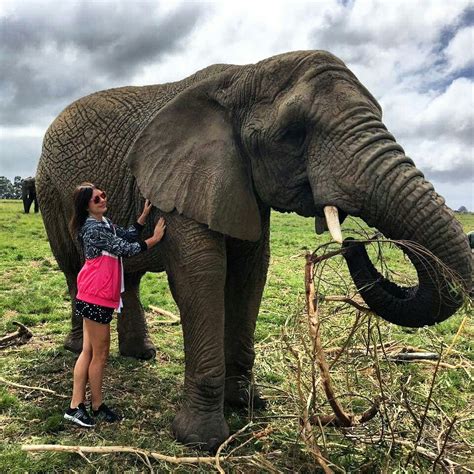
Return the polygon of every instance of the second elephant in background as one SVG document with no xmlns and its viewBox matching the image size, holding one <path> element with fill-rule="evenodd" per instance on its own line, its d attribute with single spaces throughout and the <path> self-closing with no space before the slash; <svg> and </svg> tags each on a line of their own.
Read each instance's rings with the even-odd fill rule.
<svg viewBox="0 0 474 474">
<path fill-rule="evenodd" d="M 22 180 L 22 199 L 25 213 L 29 213 L 32 203 L 34 203 L 34 212 L 38 213 L 39 209 L 37 196 L 36 194 L 35 177 L 28 177 Z"/>
</svg>

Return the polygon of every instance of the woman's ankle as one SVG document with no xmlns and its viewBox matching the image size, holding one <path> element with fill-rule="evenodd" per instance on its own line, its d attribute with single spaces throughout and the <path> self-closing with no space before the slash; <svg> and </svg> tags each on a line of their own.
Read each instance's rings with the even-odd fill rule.
<svg viewBox="0 0 474 474">
<path fill-rule="evenodd" d="M 74 409 L 78 408 L 80 404 L 84 404 L 84 400 L 78 401 L 76 404 L 76 401 L 72 400 L 70 404 L 70 408 L 73 409 Z"/>
<path fill-rule="evenodd" d="M 103 403 L 101 400 L 100 403 L 96 404 L 97 403 L 91 403 L 91 407 L 93 411 L 95 411 L 99 410 L 99 409 Z"/>
</svg>

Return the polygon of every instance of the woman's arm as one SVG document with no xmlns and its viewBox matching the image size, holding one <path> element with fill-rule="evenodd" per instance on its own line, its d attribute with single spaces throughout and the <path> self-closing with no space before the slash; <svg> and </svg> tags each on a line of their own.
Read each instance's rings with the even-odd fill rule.
<svg viewBox="0 0 474 474">
<path fill-rule="evenodd" d="M 117 225 L 112 224 L 117 236 L 131 242 L 137 241 L 142 230 L 144 226 L 137 222 L 133 224 L 133 225 L 126 229 Z"/>
<path fill-rule="evenodd" d="M 84 233 L 83 239 L 84 243 L 91 245 L 97 248 L 108 252 L 119 257 L 130 257 L 148 249 L 148 245 L 144 242 L 130 242 L 125 239 L 113 234 L 113 233 L 104 226 L 95 226 Z"/>
</svg>

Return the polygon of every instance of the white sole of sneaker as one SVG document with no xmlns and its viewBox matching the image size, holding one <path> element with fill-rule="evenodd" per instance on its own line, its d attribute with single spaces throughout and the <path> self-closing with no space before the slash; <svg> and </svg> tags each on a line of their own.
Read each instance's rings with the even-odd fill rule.
<svg viewBox="0 0 474 474">
<path fill-rule="evenodd" d="M 90 428 L 94 427 L 96 425 L 85 423 L 78 419 L 73 416 L 66 414 L 64 414 L 64 419 L 65 419 L 74 423 L 80 426 Z"/>
</svg>

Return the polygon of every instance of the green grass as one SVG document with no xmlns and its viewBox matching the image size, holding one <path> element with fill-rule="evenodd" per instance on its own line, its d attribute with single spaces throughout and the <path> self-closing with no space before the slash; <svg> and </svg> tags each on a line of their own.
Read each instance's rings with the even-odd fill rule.
<svg viewBox="0 0 474 474">
<path fill-rule="evenodd" d="M 413 411 L 419 423 L 426 408 L 436 365 L 423 363 L 395 364 L 379 354 L 378 364 L 370 354 L 375 344 L 385 343 L 387 348 L 413 346 L 438 353 L 455 343 L 450 352 L 444 356 L 435 379 L 420 446 L 432 447 L 454 417 L 458 419 L 446 447 L 448 458 L 465 465 L 469 457 L 465 441 L 474 442 L 470 429 L 472 381 L 471 373 L 473 329 L 468 320 L 454 340 L 468 309 L 464 308 L 447 321 L 435 327 L 416 330 L 396 327 L 372 317 L 361 324 L 349 344 L 353 352 L 345 352 L 331 370 L 334 386 L 348 412 L 362 413 L 382 388 L 386 398 L 382 414 L 363 427 L 351 429 L 315 428 L 315 436 L 326 457 L 347 472 L 420 472 L 432 470 L 432 462 L 405 447 L 391 446 L 389 431 L 414 443 L 419 430 L 407 406 Z M 182 400 L 184 354 L 180 326 L 163 326 L 150 309 L 150 305 L 177 312 L 169 291 L 165 274 L 147 274 L 142 281 L 142 296 L 152 337 L 158 348 L 157 360 L 144 362 L 123 358 L 118 354 L 116 334 L 113 330 L 111 353 L 105 379 L 106 396 L 126 417 L 119 426 L 100 426 L 88 432 L 63 423 L 62 414 L 69 400 L 34 390 L 17 388 L 0 383 L 0 472 L 142 472 L 148 469 L 135 455 L 88 455 L 91 464 L 77 454 L 57 453 L 26 454 L 19 449 L 22 444 L 127 445 L 178 456 L 195 456 L 197 452 L 176 443 L 170 434 L 170 424 Z M 271 472 L 259 456 L 276 451 L 268 460 L 275 469 L 284 472 L 314 472 L 317 466 L 301 437 L 299 419 L 303 405 L 298 392 L 297 362 L 287 345 L 298 353 L 303 365 L 300 389 L 304 396 L 310 396 L 312 375 L 307 324 L 304 312 L 304 253 L 328 241 L 328 235 L 315 236 L 313 220 L 273 212 L 271 235 L 271 263 L 256 332 L 256 382 L 269 402 L 268 410 L 254 413 L 225 411 L 232 431 L 238 431 L 252 418 L 253 426 L 226 449 L 226 453 L 249 439 L 235 455 L 255 455 L 254 464 L 239 462 L 222 464 L 234 472 Z M 0 377 L 19 384 L 47 388 L 66 395 L 70 394 L 75 356 L 61 348 L 69 327 L 70 303 L 64 278 L 51 254 L 40 215 L 22 213 L 21 202 L 2 200 L 0 206 L 0 336 L 15 330 L 14 321 L 23 322 L 35 335 L 26 345 L 9 347 L 0 351 Z M 322 303 L 322 338 L 330 364 L 334 359 L 332 348 L 344 345 L 354 321 L 354 312 L 341 303 Z M 323 295 L 343 294 L 348 277 L 343 258 L 329 260 L 323 271 L 319 289 Z M 384 262 L 391 269 L 390 277 L 404 284 L 415 282 L 415 272 L 398 249 L 383 245 Z M 210 467 L 175 466 L 153 461 L 156 472 L 211 472 Z M 309 404 L 318 414 L 331 412 L 319 385 Z M 348 219 L 343 229 L 346 236 L 367 228 L 357 220 Z M 474 229 L 474 215 L 458 215 L 466 231 Z M 385 433 L 379 442 L 362 444 L 361 437 L 380 437 L 381 429 Z M 374 262 L 377 256 L 375 248 L 370 250 Z"/>
</svg>

